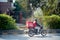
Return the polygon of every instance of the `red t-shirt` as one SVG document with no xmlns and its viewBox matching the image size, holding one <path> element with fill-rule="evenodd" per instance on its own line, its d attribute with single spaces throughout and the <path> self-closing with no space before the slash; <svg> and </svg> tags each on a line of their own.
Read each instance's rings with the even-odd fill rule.
<svg viewBox="0 0 60 40">
<path fill-rule="evenodd" d="M 34 27 L 38 26 L 37 25 L 35 20 L 33 23 Z"/>
</svg>

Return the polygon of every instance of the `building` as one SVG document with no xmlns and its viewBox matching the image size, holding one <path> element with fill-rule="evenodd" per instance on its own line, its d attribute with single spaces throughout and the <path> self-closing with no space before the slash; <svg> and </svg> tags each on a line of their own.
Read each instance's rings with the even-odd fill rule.
<svg viewBox="0 0 60 40">
<path fill-rule="evenodd" d="M 0 13 L 4 13 L 9 10 L 13 7 L 13 0 L 0 0 Z"/>
</svg>

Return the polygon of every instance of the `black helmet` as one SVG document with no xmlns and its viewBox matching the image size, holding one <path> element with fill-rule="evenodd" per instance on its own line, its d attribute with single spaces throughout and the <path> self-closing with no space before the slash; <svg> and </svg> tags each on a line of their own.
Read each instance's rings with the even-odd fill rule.
<svg viewBox="0 0 60 40">
<path fill-rule="evenodd" d="M 37 19 L 34 20 L 37 22 Z"/>
</svg>

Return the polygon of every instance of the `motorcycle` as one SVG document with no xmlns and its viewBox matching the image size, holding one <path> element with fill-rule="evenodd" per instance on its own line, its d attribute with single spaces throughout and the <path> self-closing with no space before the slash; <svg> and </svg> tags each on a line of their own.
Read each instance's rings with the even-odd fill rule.
<svg viewBox="0 0 60 40">
<path fill-rule="evenodd" d="M 31 38 L 32 37 L 35 35 L 41 34 L 42 36 L 46 36 L 47 33 L 48 32 L 41 27 L 37 27 L 33 28 L 31 27 L 28 32 L 28 34 Z"/>
</svg>

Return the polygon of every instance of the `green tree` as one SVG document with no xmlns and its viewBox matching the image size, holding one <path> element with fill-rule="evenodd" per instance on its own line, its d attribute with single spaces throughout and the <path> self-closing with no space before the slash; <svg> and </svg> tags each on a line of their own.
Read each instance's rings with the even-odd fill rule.
<svg viewBox="0 0 60 40">
<path fill-rule="evenodd" d="M 60 16 L 60 2 L 59 2 L 57 7 L 53 12 L 53 14 L 58 15 Z"/>
<path fill-rule="evenodd" d="M 43 11 L 44 15 L 51 15 L 53 11 L 57 8 L 58 0 L 30 0 L 30 3 L 32 3 L 33 8 L 40 7 L 41 7 L 41 8 Z"/>
<path fill-rule="evenodd" d="M 39 3 L 40 5 L 41 0 L 29 0 L 30 4 L 31 2 L 33 7 L 37 7 L 38 5 Z"/>
<path fill-rule="evenodd" d="M 21 5 L 21 10 L 24 14 L 26 16 L 30 16 L 31 12 L 30 14 L 31 10 L 30 7 L 30 3 L 32 3 L 32 5 L 33 9 L 39 7 L 43 10 L 44 15 L 51 15 L 56 8 L 57 8 L 57 4 L 58 0 L 15 0 L 18 1 L 19 5 L 20 7 Z"/>
<path fill-rule="evenodd" d="M 58 0 L 47 0 L 47 2 L 41 7 L 44 13 L 44 15 L 51 15 L 56 8 L 57 8 Z"/>
<path fill-rule="evenodd" d="M 17 4 L 17 5 L 21 8 L 15 7 L 18 8 L 17 10 L 21 9 L 19 10 L 22 11 L 23 15 L 24 19 L 25 18 L 29 15 L 30 16 L 29 14 L 30 10 L 28 8 L 28 0 L 16 0 Z"/>
<path fill-rule="evenodd" d="M 21 7 L 17 1 L 16 0 L 14 4 L 15 8 L 13 11 L 18 12 L 21 10 Z"/>
</svg>

